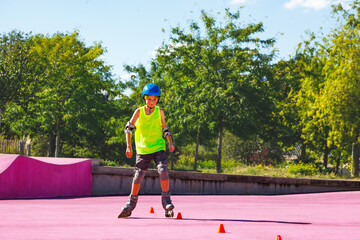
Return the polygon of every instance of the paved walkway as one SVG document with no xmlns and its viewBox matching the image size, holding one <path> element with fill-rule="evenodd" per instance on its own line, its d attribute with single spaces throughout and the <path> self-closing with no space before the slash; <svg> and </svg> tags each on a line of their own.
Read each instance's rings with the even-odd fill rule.
<svg viewBox="0 0 360 240">
<path fill-rule="evenodd" d="M 140 196 L 138 205 L 129 219 L 117 219 L 118 214 L 127 197 L 123 196 L 56 199 L 0 200 L 0 239 L 7 239 L 11 240 L 22 239 L 123 239 L 131 240 L 162 239 L 177 240 L 194 239 L 249 239 L 273 240 L 280 234 L 283 240 L 304 240 L 317 239 L 356 240 L 360 239 L 360 192 L 339 192 L 335 193 L 270 196 L 172 196 L 175 207 L 175 217 L 171 219 L 165 218 L 160 202 L 160 196 Z M 216 233 L 220 224 L 224 226 L 226 233 Z M 177 212 L 181 212 L 182 220 L 176 220 Z M 155 213 L 149 213 L 150 207 L 154 208 Z"/>
</svg>

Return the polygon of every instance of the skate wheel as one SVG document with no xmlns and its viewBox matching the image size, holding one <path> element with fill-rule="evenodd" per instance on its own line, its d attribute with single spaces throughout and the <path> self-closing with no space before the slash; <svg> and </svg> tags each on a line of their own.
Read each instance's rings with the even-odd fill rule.
<svg viewBox="0 0 360 240">
<path fill-rule="evenodd" d="M 174 216 L 174 212 L 172 210 L 168 210 L 170 211 L 165 212 L 165 217 L 173 217 Z"/>
</svg>

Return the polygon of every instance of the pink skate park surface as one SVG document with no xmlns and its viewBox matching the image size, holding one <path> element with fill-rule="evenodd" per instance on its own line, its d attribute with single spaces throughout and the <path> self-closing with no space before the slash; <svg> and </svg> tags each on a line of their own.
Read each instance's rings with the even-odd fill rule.
<svg viewBox="0 0 360 240">
<path fill-rule="evenodd" d="M 356 191 L 342 192 L 263 196 L 247 195 L 173 195 L 172 199 L 175 206 L 175 218 L 165 218 L 160 199 L 160 195 L 140 195 L 138 203 L 131 217 L 124 219 L 117 218 L 121 208 L 127 200 L 128 196 L 94 197 L 71 197 L 31 199 L 27 196 L 16 199 L 6 199 L 0 200 L 0 239 L 143 239 L 273 239 L 279 234 L 283 240 L 292 239 L 337 239 L 356 240 L 360 239 L 360 192 Z M 2 161 L 0 156 L 0 187 L 4 189 L 15 180 L 4 180 L 3 175 L 13 167 L 16 161 Z M 225 233 L 217 233 L 220 223 L 225 227 Z M 56 165 L 61 167 L 50 160 L 42 164 Z M 179 212 L 183 219 L 175 219 Z M 79 175 L 79 171 L 72 170 L 74 175 Z M 148 213 L 152 206 L 155 213 Z M 65 196 L 71 192 L 63 192 L 61 195 Z M 85 196 L 89 194 L 85 192 L 79 195 Z M 22 176 L 29 176 L 22 172 Z M 75 161 L 74 166 L 79 163 Z"/>
</svg>

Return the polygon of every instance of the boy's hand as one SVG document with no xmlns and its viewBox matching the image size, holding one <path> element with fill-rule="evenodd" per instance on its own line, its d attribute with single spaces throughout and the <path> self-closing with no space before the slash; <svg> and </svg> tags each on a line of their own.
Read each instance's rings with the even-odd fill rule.
<svg viewBox="0 0 360 240">
<path fill-rule="evenodd" d="M 169 147 L 169 152 L 174 152 L 175 148 L 176 147 L 172 144 L 170 144 Z"/>
<path fill-rule="evenodd" d="M 126 154 L 127 158 L 131 158 L 132 156 L 132 149 L 128 147 L 126 150 Z"/>
</svg>

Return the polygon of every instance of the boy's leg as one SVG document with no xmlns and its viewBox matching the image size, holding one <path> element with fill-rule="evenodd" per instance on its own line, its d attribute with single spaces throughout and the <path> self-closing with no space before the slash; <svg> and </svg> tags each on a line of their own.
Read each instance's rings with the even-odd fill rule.
<svg viewBox="0 0 360 240">
<path fill-rule="evenodd" d="M 160 151 L 154 154 L 154 160 L 157 167 L 158 172 L 160 177 L 160 181 L 161 187 L 163 192 L 168 192 L 169 190 L 169 177 L 167 163 L 167 159 L 166 152 L 164 151 Z"/>
<path fill-rule="evenodd" d="M 138 193 L 140 189 L 141 183 L 147 171 L 147 170 L 136 167 L 135 167 L 133 180 L 132 185 L 131 194 L 134 195 L 138 195 Z"/>
<path fill-rule="evenodd" d="M 160 183 L 162 191 L 165 192 L 169 192 L 169 179 L 165 180 L 161 180 L 160 178 Z"/>
<path fill-rule="evenodd" d="M 136 164 L 134 170 L 133 182 L 132 183 L 131 195 L 137 196 L 140 189 L 141 183 L 150 165 L 152 159 L 152 155 L 151 154 L 147 155 L 143 155 L 137 154 L 136 157 Z"/>
<path fill-rule="evenodd" d="M 133 182 L 132 184 L 131 195 L 137 196 L 140 189 L 141 184 L 137 184 Z"/>
<path fill-rule="evenodd" d="M 174 206 L 171 201 L 169 190 L 169 176 L 168 172 L 166 156 L 166 152 L 165 151 L 161 151 L 154 154 L 154 160 L 156 164 L 160 178 L 160 183 L 162 190 L 162 205 L 165 210 L 165 216 L 168 217 L 173 217 L 174 214 L 172 210 L 173 210 Z"/>
<path fill-rule="evenodd" d="M 134 171 L 134 175 L 132 185 L 131 193 L 128 201 L 122 209 L 122 211 L 119 215 L 118 218 L 125 218 L 130 216 L 132 212 L 135 208 L 138 200 L 138 192 L 139 192 L 142 180 L 144 177 L 151 162 L 151 156 L 143 155 L 137 155 L 136 158 L 136 163 Z"/>
</svg>

